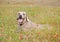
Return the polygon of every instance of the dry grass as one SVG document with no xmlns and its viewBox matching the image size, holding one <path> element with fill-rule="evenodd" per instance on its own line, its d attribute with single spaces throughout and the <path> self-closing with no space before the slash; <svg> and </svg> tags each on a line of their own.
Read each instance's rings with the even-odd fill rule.
<svg viewBox="0 0 60 42">
<path fill-rule="evenodd" d="M 58 7 L 45 7 L 35 6 L 29 7 L 31 6 L 23 6 L 17 5 L 19 6 L 15 5 L 16 6 L 12 5 L 7 5 L 5 6 L 0 6 L 0 42 L 60 42 L 60 32 L 59 34 L 60 30 L 59 32 L 60 28 L 60 8 Z M 36 23 L 41 24 L 48 24 L 54 27 L 50 30 L 49 31 L 46 27 L 44 30 L 34 30 L 34 29 L 30 31 L 26 32 L 28 31 L 22 31 L 18 33 L 16 33 L 17 26 L 18 26 L 16 18 L 17 18 L 17 14 L 15 14 L 19 11 L 26 11 L 28 16 L 30 20 Z M 36 19 L 37 19 L 37 20 L 36 21 Z"/>
</svg>

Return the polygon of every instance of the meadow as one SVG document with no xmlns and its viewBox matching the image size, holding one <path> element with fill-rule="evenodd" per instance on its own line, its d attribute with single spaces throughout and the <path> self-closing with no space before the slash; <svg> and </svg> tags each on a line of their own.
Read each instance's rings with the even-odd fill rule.
<svg viewBox="0 0 60 42">
<path fill-rule="evenodd" d="M 52 7 L 38 6 L 31 6 L 17 5 L 0 5 L 0 42 L 60 42 L 60 7 Z M 50 30 L 46 29 L 42 30 L 33 30 L 26 32 L 28 31 L 22 31 L 18 33 L 16 31 L 18 27 L 18 24 L 16 18 L 17 20 L 17 12 L 19 11 L 23 11 L 27 12 L 27 15 L 31 21 L 36 23 L 39 24 L 48 24 L 52 26 L 53 28 Z"/>
</svg>

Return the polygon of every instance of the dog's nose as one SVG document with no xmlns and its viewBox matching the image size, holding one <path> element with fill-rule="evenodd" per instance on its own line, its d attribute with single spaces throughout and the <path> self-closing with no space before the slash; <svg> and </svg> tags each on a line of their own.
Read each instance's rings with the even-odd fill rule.
<svg viewBox="0 0 60 42">
<path fill-rule="evenodd" d="M 20 15 L 19 18 L 22 19 L 22 15 Z"/>
</svg>

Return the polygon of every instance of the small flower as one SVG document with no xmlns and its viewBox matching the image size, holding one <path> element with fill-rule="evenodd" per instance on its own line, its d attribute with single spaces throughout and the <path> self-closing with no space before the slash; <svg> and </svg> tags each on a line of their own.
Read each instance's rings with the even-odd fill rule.
<svg viewBox="0 0 60 42">
<path fill-rule="evenodd" d="M 23 35 L 21 33 L 19 36 L 20 41 L 21 40 L 23 39 Z"/>
<path fill-rule="evenodd" d="M 38 32 L 38 35 L 40 35 L 40 32 Z"/>
<path fill-rule="evenodd" d="M 26 38 L 27 39 L 29 39 L 29 35 L 27 33 Z"/>
<path fill-rule="evenodd" d="M 0 34 L 1 37 L 3 34 Z"/>
<path fill-rule="evenodd" d="M 58 41 L 60 42 L 60 40 Z"/>
<path fill-rule="evenodd" d="M 54 38 L 58 38 L 59 35 L 56 33 L 54 36 Z"/>
</svg>

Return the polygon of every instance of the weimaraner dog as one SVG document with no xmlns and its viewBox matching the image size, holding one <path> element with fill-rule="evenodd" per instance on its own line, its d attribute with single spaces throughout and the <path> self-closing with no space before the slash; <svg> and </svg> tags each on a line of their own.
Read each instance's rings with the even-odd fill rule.
<svg viewBox="0 0 60 42">
<path fill-rule="evenodd" d="M 45 24 L 45 25 L 40 24 L 36 24 L 30 21 L 27 16 L 26 13 L 27 12 L 18 12 L 17 15 L 18 13 L 18 18 L 17 19 L 19 27 L 18 26 L 18 31 L 21 29 L 25 30 L 29 30 L 34 28 L 37 29 L 41 29 L 48 28 L 48 29 L 52 27 L 50 26 Z"/>
</svg>

